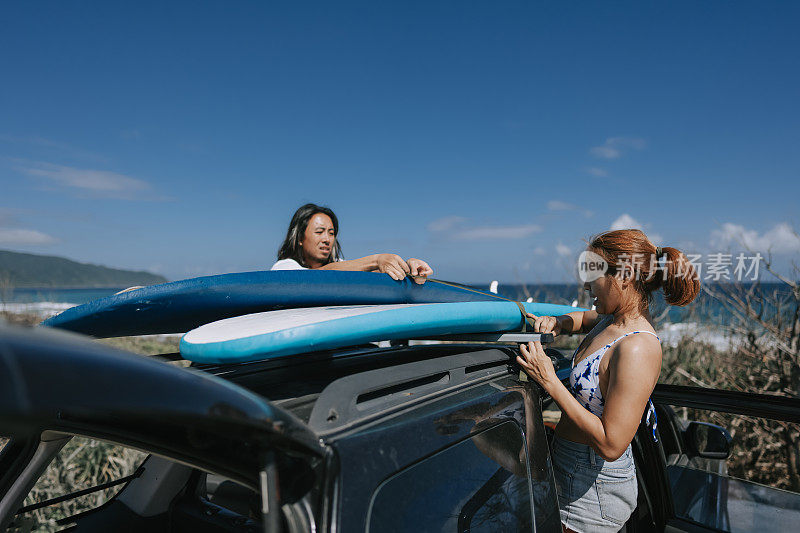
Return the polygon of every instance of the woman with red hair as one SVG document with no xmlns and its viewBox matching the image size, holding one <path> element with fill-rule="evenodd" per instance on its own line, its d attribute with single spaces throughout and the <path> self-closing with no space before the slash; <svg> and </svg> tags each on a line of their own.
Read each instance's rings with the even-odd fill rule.
<svg viewBox="0 0 800 533">
<path fill-rule="evenodd" d="M 556 317 L 529 317 L 535 322 L 534 330 L 543 333 L 588 333 L 574 354 L 568 389 L 557 377 L 552 363 L 538 342 L 521 345 L 518 361 L 528 375 L 540 384 L 560 407 L 562 414 L 555 431 L 552 456 L 564 531 L 585 532 L 620 531 L 637 505 L 637 488 L 636 473 L 630 446 L 660 373 L 662 354 L 660 341 L 652 325 L 649 307 L 653 291 L 662 289 L 668 304 L 682 306 L 689 304 L 701 290 L 698 276 L 684 253 L 672 247 L 656 248 L 640 230 L 617 230 L 600 234 L 591 240 L 586 252 L 605 267 L 594 279 L 587 279 L 583 286 L 593 298 L 595 310 L 571 313 Z"/>
</svg>

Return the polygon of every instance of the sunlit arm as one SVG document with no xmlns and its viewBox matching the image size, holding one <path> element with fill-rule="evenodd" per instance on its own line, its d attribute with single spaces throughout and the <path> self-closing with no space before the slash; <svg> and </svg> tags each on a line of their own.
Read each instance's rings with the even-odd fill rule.
<svg viewBox="0 0 800 533">
<path fill-rule="evenodd" d="M 411 275 L 416 283 L 422 283 L 434 272 L 427 263 L 418 259 L 411 258 L 407 261 L 395 254 L 374 254 L 353 260 L 345 260 L 332 262 L 322 266 L 318 269 L 327 270 L 364 271 L 386 273 L 396 280 L 403 280 L 407 275 Z"/>
<path fill-rule="evenodd" d="M 541 333 L 552 333 L 556 335 L 565 334 L 569 334 L 589 331 L 601 320 L 601 316 L 595 311 L 576 311 L 564 315 L 556 316 L 537 316 L 530 313 L 526 313 L 527 317 L 533 321 L 534 325 L 534 331 Z"/>
<path fill-rule="evenodd" d="M 596 311 L 590 310 L 585 311 L 577 311 L 556 317 L 560 328 L 560 332 L 564 334 L 579 333 L 588 333 L 597 323 L 602 317 Z"/>
<path fill-rule="evenodd" d="M 357 259 L 334 261 L 318 268 L 322 270 L 358 271 L 374 271 L 378 269 L 378 254 L 374 254 Z"/>
</svg>

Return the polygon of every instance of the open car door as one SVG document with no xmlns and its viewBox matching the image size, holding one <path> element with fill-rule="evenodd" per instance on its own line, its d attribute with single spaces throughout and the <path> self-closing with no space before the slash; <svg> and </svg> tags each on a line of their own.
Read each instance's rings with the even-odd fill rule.
<svg viewBox="0 0 800 533">
<path fill-rule="evenodd" d="M 652 397 L 658 417 L 659 454 L 663 453 L 663 471 L 655 461 L 645 462 L 644 473 L 650 485 L 654 515 L 661 520 L 665 531 L 715 531 L 732 532 L 793 531 L 800 525 L 800 496 L 798 492 L 744 478 L 739 463 L 735 464 L 736 471 L 729 471 L 731 453 L 741 453 L 749 427 L 775 427 L 780 431 L 787 429 L 787 435 L 794 433 L 800 420 L 800 399 L 750 393 L 658 384 Z M 743 418 L 747 423 L 737 423 L 738 432 L 733 438 L 724 421 Z M 780 468 L 778 461 L 752 465 L 755 471 Z M 789 456 L 796 452 L 797 442 L 787 442 Z M 774 457 L 775 450 L 764 449 L 764 457 Z"/>
<path fill-rule="evenodd" d="M 296 417 L 251 392 L 216 377 L 107 347 L 79 336 L 45 329 L 23 329 L 0 326 L 0 436 L 8 438 L 0 451 L 0 530 L 5 530 L 23 506 L 24 499 L 54 456 L 74 435 L 118 444 L 168 459 L 168 464 L 182 464 L 218 475 L 261 494 L 260 516 L 256 517 L 265 531 L 278 530 L 280 499 L 296 498 L 314 484 L 324 452 L 318 437 Z M 83 494 L 104 488 L 88 487 Z"/>
</svg>

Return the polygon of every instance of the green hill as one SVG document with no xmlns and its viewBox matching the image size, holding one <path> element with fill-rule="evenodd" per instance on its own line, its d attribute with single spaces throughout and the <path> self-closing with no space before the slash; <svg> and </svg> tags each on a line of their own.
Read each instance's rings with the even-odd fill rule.
<svg viewBox="0 0 800 533">
<path fill-rule="evenodd" d="M 72 288 L 125 287 L 137 285 L 148 285 L 166 282 L 166 278 L 149 272 L 120 270 L 92 264 L 79 263 L 62 257 L 38 255 L 0 250 L 0 283 L 14 287 L 67 287 Z"/>
</svg>

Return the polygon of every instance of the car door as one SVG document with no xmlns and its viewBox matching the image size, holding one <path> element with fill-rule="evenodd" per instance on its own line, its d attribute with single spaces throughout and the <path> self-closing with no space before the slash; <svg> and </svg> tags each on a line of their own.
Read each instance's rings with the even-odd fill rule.
<svg viewBox="0 0 800 533">
<path fill-rule="evenodd" d="M 279 495 L 291 497 L 298 491 L 309 490 L 325 451 L 316 434 L 297 418 L 247 390 L 212 376 L 114 349 L 75 335 L 41 329 L 33 330 L 0 326 L 0 435 L 10 438 L 0 450 L 0 529 L 4 530 L 19 512 L 27 495 L 58 452 L 76 436 L 139 450 L 167 459 L 170 464 L 180 464 L 215 473 L 260 493 L 262 501 L 260 518 L 267 530 L 277 530 Z M 104 530 L 119 530 L 106 522 Z M 88 492 L 101 489 L 89 486 Z"/>
<path fill-rule="evenodd" d="M 654 488 L 656 513 L 664 517 L 665 531 L 722 531 L 726 532 L 793 531 L 800 522 L 800 492 L 796 478 L 788 475 L 793 457 L 797 457 L 797 431 L 800 420 L 800 399 L 786 397 L 684 386 L 658 384 L 652 396 L 658 416 L 658 434 L 663 461 L 663 471 L 659 472 L 654 462 L 644 473 Z M 782 447 L 780 438 L 774 438 L 785 433 L 787 437 Z"/>
</svg>

